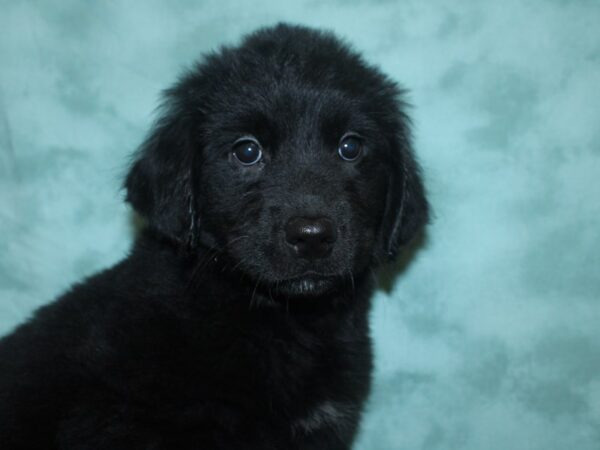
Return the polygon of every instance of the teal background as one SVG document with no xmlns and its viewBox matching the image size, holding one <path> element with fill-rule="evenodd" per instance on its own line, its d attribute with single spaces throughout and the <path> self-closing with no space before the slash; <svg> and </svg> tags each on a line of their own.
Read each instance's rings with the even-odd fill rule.
<svg viewBox="0 0 600 450">
<path fill-rule="evenodd" d="M 130 156 L 150 125 L 160 90 L 172 83 L 179 71 L 203 53 L 262 25 L 284 20 L 333 29 L 393 77 L 409 87 L 415 125 L 415 145 L 426 175 L 426 183 L 435 212 L 426 245 L 391 287 L 376 294 L 373 324 L 376 352 L 375 386 L 356 449 L 600 450 L 600 135 L 600 1 L 340 1 L 117 1 L 55 1 L 0 1 L 0 334 L 4 334 L 78 279 L 112 264 L 125 256 L 134 232 L 119 186 Z"/>
</svg>

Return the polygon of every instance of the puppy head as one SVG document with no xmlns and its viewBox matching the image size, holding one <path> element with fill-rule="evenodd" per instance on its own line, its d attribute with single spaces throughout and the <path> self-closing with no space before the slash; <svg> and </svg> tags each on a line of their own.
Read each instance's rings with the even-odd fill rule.
<svg viewBox="0 0 600 450">
<path fill-rule="evenodd" d="M 313 296 L 325 293 L 348 277 L 359 275 L 374 265 L 394 259 L 401 247 L 412 239 L 427 220 L 427 203 L 410 142 L 409 126 L 398 86 L 329 33 L 296 26 L 280 25 L 251 34 L 236 48 L 223 48 L 207 57 L 166 92 L 162 114 L 142 147 L 126 181 L 127 199 L 156 231 L 183 245 L 216 248 L 234 269 L 263 285 L 276 287 L 286 296 Z"/>
</svg>

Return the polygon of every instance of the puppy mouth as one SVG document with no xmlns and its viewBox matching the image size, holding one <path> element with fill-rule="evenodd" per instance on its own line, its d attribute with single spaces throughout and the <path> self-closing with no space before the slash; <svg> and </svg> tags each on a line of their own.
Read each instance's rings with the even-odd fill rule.
<svg viewBox="0 0 600 450">
<path fill-rule="evenodd" d="M 314 297 L 326 294 L 333 290 L 339 282 L 340 276 L 333 274 L 323 274 L 313 271 L 306 271 L 300 275 L 278 281 L 275 288 L 276 292 L 292 297 Z"/>
</svg>

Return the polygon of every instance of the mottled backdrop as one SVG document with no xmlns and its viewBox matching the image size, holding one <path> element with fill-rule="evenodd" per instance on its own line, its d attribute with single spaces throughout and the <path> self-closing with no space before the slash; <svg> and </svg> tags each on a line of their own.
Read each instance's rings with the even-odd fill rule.
<svg viewBox="0 0 600 450">
<path fill-rule="evenodd" d="M 427 243 L 399 278 L 377 294 L 372 321 L 377 354 L 375 385 L 356 450 L 446 449 L 477 450 L 600 450 L 600 17 L 599 1 L 347 1 L 121 1 L 0 1 L 0 335 L 5 333 L 75 281 L 121 259 L 131 244 L 133 228 L 119 185 L 130 156 L 150 124 L 160 91 L 200 54 L 224 43 L 235 43 L 244 32 L 282 20 L 332 28 L 409 89 L 415 123 L 415 139 L 435 213 Z"/>
</svg>

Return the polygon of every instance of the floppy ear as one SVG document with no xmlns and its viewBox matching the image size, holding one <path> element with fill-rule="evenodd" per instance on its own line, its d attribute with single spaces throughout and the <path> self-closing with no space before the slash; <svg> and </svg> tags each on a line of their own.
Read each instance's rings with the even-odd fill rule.
<svg viewBox="0 0 600 450">
<path fill-rule="evenodd" d="M 429 208 L 420 174 L 420 169 L 414 158 L 407 129 L 397 139 L 394 145 L 395 159 L 392 164 L 389 176 L 385 211 L 380 236 L 380 247 L 383 261 L 392 261 L 397 257 L 399 250 L 417 236 L 427 222 L 429 215 Z"/>
<path fill-rule="evenodd" d="M 136 159 L 125 180 L 126 199 L 140 215 L 148 221 L 149 226 L 167 237 L 180 243 L 193 242 L 195 233 L 195 214 L 196 208 L 192 188 L 194 153 L 194 142 L 192 134 L 192 120 L 187 116 L 183 107 L 172 101 L 163 107 L 161 116 L 138 151 Z"/>
</svg>

